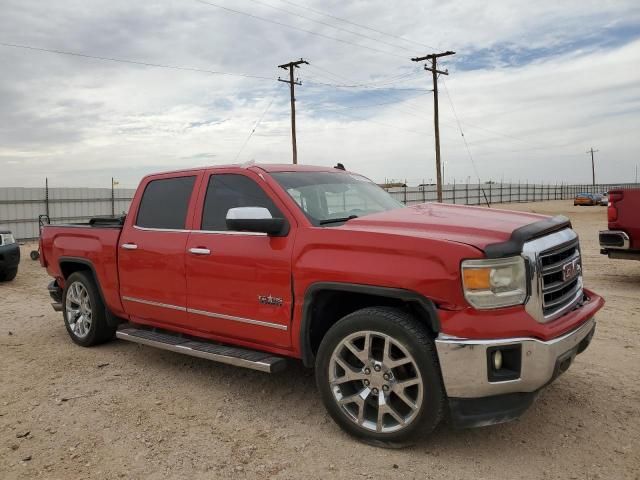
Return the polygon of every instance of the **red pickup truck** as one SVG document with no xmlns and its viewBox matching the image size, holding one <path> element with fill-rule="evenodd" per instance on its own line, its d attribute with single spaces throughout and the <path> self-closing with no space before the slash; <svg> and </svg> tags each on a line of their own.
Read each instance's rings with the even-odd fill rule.
<svg viewBox="0 0 640 480">
<path fill-rule="evenodd" d="M 609 204 L 607 213 L 608 221 L 608 230 L 599 232 L 599 240 L 602 253 L 614 259 L 625 259 L 640 260 L 640 189 L 617 189 L 609 192 Z"/>
<path fill-rule="evenodd" d="M 487 425 L 515 419 L 527 409 L 539 391 L 562 373 L 589 344 L 595 331 L 595 314 L 605 304 L 602 298 L 584 287 L 579 241 L 567 218 L 443 204 L 402 205 L 365 177 L 339 169 L 286 165 L 249 165 L 194 169 L 154 175 L 143 178 L 125 219 L 94 219 L 90 224 L 44 227 L 41 238 L 41 262 L 55 280 L 48 286 L 56 309 L 61 310 L 71 340 L 84 347 L 117 338 L 226 363 L 271 372 L 284 368 L 286 358 L 300 359 L 306 367 L 314 367 L 319 393 L 332 418 L 350 434 L 375 442 L 404 442 L 414 435 L 431 432 L 447 413 L 457 427 Z"/>
</svg>

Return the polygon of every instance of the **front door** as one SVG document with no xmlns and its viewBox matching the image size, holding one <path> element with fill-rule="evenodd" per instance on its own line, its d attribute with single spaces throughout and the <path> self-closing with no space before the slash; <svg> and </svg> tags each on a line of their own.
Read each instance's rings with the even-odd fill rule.
<svg viewBox="0 0 640 480">
<path fill-rule="evenodd" d="M 210 176 L 204 192 L 199 202 L 203 205 L 201 218 L 195 218 L 193 222 L 201 228 L 191 233 L 188 240 L 186 257 L 188 304 L 188 321 L 192 328 L 218 336 L 286 347 L 290 346 L 290 322 L 292 307 L 291 274 L 291 256 L 295 229 L 291 228 L 287 236 L 273 237 L 265 234 L 227 231 L 226 216 L 228 209 L 236 207 L 266 207 L 274 217 L 284 217 L 282 205 L 277 206 L 278 199 L 271 194 L 261 178 L 251 172 L 246 174 L 218 173 Z"/>
<path fill-rule="evenodd" d="M 118 266 L 120 278 L 120 291 L 125 311 L 132 316 L 133 321 L 153 324 L 184 325 L 187 317 L 186 308 L 187 303 L 186 286 L 185 251 L 189 235 L 188 226 L 188 213 L 193 210 L 195 202 L 194 190 L 197 183 L 197 173 L 185 176 L 151 179 L 146 185 L 137 210 L 130 213 L 120 238 L 118 249 Z"/>
</svg>

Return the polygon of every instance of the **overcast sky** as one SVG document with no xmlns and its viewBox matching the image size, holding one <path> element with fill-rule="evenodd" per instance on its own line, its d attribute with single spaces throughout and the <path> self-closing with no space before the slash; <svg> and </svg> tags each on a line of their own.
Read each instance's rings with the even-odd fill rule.
<svg viewBox="0 0 640 480">
<path fill-rule="evenodd" d="M 596 147 L 596 180 L 604 182 L 633 181 L 640 158 L 640 5 L 639 1 L 569 0 L 508 1 L 352 0 L 212 0 L 200 1 L 60 0 L 53 2 L 2 0 L 0 4 L 0 42 L 109 58 L 255 76 L 260 78 L 151 67 L 0 45 L 0 186 L 41 186 L 48 175 L 52 186 L 109 186 L 112 175 L 124 186 L 135 186 L 142 175 L 161 170 L 249 161 L 291 163 L 289 87 L 275 79 L 287 73 L 276 66 L 303 57 L 311 63 L 296 71 L 303 85 L 296 87 L 299 163 L 329 165 L 339 162 L 377 181 L 393 177 L 414 184 L 434 179 L 433 105 L 431 76 L 409 58 L 443 50 L 455 50 L 457 55 L 442 60 L 450 75 L 440 80 L 441 139 L 447 181 L 472 179 L 550 182 L 589 182 L 591 178 L 589 147 Z M 260 117 L 264 116 L 249 141 L 243 146 Z M 465 148 L 454 109 L 468 144 Z"/>
</svg>

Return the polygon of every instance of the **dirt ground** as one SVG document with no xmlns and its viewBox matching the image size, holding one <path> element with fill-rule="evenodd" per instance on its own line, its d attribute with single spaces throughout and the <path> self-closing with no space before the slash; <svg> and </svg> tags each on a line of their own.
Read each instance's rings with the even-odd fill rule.
<svg viewBox="0 0 640 480">
<path fill-rule="evenodd" d="M 599 317 L 595 340 L 566 373 L 542 393 L 532 408 L 517 422 L 471 430 L 456 430 L 446 426 L 413 447 L 402 450 L 386 450 L 361 444 L 343 433 L 326 414 L 317 394 L 311 372 L 294 363 L 285 373 L 269 375 L 119 341 L 88 350 L 77 346 L 68 339 L 60 314 L 51 309 L 46 287 L 49 280 L 45 271 L 27 257 L 31 247 L 23 246 L 23 259 L 17 280 L 0 286 L 0 478 L 84 478 L 277 478 L 405 478 L 484 479 L 513 478 L 640 479 L 640 262 L 610 260 L 598 253 L 597 231 L 606 226 L 605 207 L 574 207 L 567 201 L 506 206 L 514 209 L 568 214 L 581 237 L 586 284 L 607 298 L 607 305 Z"/>
</svg>

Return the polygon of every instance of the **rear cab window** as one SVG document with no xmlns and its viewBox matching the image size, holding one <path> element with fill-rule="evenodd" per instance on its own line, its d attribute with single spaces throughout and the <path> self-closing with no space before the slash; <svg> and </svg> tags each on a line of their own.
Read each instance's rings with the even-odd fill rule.
<svg viewBox="0 0 640 480">
<path fill-rule="evenodd" d="M 188 210 L 196 179 L 196 175 L 152 180 L 146 186 L 138 209 L 135 226 L 143 228 L 156 229 L 179 230 L 185 229 Z"/>
</svg>

